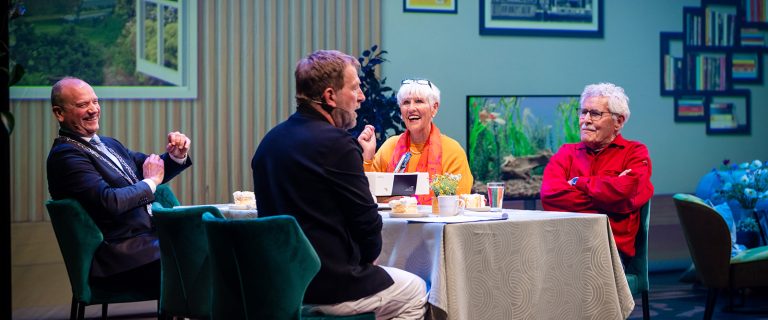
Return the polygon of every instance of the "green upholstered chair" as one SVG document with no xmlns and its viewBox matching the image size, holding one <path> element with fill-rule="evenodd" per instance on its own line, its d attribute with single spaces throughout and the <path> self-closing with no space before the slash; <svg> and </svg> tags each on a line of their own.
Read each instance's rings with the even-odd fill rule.
<svg viewBox="0 0 768 320">
<path fill-rule="evenodd" d="M 276 216 L 253 219 L 229 220 L 218 218 L 206 213 L 203 218 L 209 245 L 213 288 L 211 319 L 375 319 L 374 313 L 351 316 L 302 315 L 302 302 L 307 286 L 320 268 L 320 261 L 316 253 L 293 217 L 289 216 Z"/>
<path fill-rule="evenodd" d="M 166 208 L 172 208 L 180 205 L 179 201 L 168 184 L 161 184 L 157 186 L 154 194 L 155 198 L 154 202 L 156 202 Z"/>
<path fill-rule="evenodd" d="M 89 283 L 89 277 L 92 260 L 97 249 L 103 240 L 103 235 L 94 222 L 79 202 L 73 199 L 47 201 L 46 205 L 51 221 L 67 271 L 73 294 L 70 319 L 84 319 L 85 306 L 97 304 L 102 304 L 102 318 L 106 319 L 108 312 L 108 304 L 154 300 L 158 299 L 157 295 L 151 296 L 141 290 L 117 292 L 111 288 L 95 286 Z"/>
<path fill-rule="evenodd" d="M 696 196 L 685 194 L 675 194 L 673 198 L 682 229 L 696 270 L 703 285 L 709 288 L 707 296 L 704 319 L 711 319 L 717 299 L 718 290 L 727 288 L 730 295 L 728 310 L 737 311 L 733 307 L 733 289 L 752 287 L 768 287 L 768 247 L 764 246 L 743 251 L 731 258 L 731 240 L 728 227 L 722 216 Z"/>
<path fill-rule="evenodd" d="M 202 215 L 207 212 L 221 219 L 221 214 L 217 208 L 212 206 L 203 206 L 179 208 L 165 208 L 155 203 L 153 207 L 153 220 L 157 230 L 160 243 L 161 257 L 161 284 L 159 308 L 159 313 L 162 318 L 174 317 L 201 318 L 207 318 L 210 313 L 210 294 L 211 288 L 208 246 L 207 240 L 202 222 Z"/>
<path fill-rule="evenodd" d="M 649 291 L 648 262 L 648 236 L 650 215 L 651 201 L 649 200 L 640 210 L 640 223 L 638 232 L 636 236 L 635 245 L 636 254 L 625 267 L 625 273 L 631 293 L 636 298 L 638 293 L 642 296 L 643 318 L 646 320 L 650 318 L 649 311 L 649 299 L 648 295 Z"/>
</svg>

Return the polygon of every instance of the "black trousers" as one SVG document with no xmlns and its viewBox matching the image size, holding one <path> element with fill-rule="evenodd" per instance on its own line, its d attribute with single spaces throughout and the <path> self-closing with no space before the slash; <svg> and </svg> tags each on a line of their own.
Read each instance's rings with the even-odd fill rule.
<svg viewBox="0 0 768 320">
<path fill-rule="evenodd" d="M 105 277 L 99 277 L 91 276 L 90 279 L 92 286 L 105 290 L 117 292 L 136 291 L 144 293 L 150 296 L 159 297 L 160 291 L 160 259 L 155 261 L 133 269 Z"/>
</svg>

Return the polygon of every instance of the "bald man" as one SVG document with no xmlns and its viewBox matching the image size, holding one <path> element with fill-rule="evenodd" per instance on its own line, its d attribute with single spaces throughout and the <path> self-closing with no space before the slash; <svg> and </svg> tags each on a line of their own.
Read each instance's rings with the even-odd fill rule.
<svg viewBox="0 0 768 320">
<path fill-rule="evenodd" d="M 90 274 L 91 281 L 119 290 L 123 288 L 143 289 L 149 294 L 159 294 L 160 272 L 160 256 L 158 239 L 151 220 L 151 206 L 157 185 L 168 181 L 192 164 L 188 155 L 190 140 L 183 134 L 174 131 L 168 134 L 167 152 L 161 155 L 147 154 L 131 151 L 114 139 L 97 135 L 101 109 L 98 98 L 91 86 L 81 79 L 66 77 L 57 82 L 52 88 L 51 96 L 52 112 L 61 127 L 48 156 L 47 169 L 50 196 L 54 199 L 74 198 L 81 204 L 93 219 L 103 234 L 104 240 L 96 252 Z"/>
</svg>

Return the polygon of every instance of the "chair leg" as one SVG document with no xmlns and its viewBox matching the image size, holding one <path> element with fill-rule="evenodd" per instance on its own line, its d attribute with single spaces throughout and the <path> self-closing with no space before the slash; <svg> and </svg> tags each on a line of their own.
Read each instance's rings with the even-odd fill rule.
<svg viewBox="0 0 768 320">
<path fill-rule="evenodd" d="M 77 316 L 78 304 L 76 300 L 74 294 L 73 296 L 71 304 L 70 320 L 74 320 L 78 319 Z"/>
<path fill-rule="evenodd" d="M 77 319 L 80 320 L 84 320 L 85 306 L 85 304 L 80 302 L 78 302 L 78 312 Z"/>
<path fill-rule="evenodd" d="M 649 299 L 648 294 L 649 294 L 647 290 L 643 290 L 642 293 L 643 314 L 643 318 L 644 320 L 648 320 L 650 319 L 649 306 Z"/>
<path fill-rule="evenodd" d="M 103 304 L 102 305 L 102 320 L 107 320 L 108 310 L 108 305 L 109 304 L 105 303 Z"/>
<path fill-rule="evenodd" d="M 706 305 L 705 309 L 704 320 L 711 320 L 716 302 L 718 292 L 718 288 L 710 288 L 707 294 Z"/>
</svg>

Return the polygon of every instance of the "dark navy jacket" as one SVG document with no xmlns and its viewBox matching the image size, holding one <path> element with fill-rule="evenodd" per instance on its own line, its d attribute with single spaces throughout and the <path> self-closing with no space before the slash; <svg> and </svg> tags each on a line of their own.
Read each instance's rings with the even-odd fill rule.
<svg viewBox="0 0 768 320">
<path fill-rule="evenodd" d="M 334 127 L 318 113 L 309 107 L 299 107 L 296 113 L 267 133 L 255 152 L 252 165 L 259 216 L 287 214 L 295 217 L 320 258 L 321 268 L 307 289 L 303 302 L 311 304 L 330 304 L 359 299 L 381 291 L 392 285 L 393 281 L 385 270 L 372 264 L 380 253 L 382 245 L 382 220 L 372 196 L 363 169 L 362 148 L 348 132 Z"/>
<path fill-rule="evenodd" d="M 129 150 L 118 141 L 109 137 L 99 136 L 103 144 L 115 151 L 130 168 L 124 169 L 132 170 L 139 182 L 133 184 L 102 159 L 109 161 L 108 157 L 100 152 L 88 142 L 69 132 L 61 130 L 60 135 L 80 142 L 88 148 L 102 155 L 101 159 L 64 138 L 60 137 L 55 140 L 47 159 L 47 172 L 50 196 L 54 199 L 74 198 L 81 203 L 103 233 L 104 241 L 96 253 L 91 272 L 95 276 L 107 276 L 137 267 L 158 260 L 160 256 L 157 236 L 145 206 L 154 200 L 154 196 L 149 186 L 143 182 L 142 166 L 148 155 Z M 166 153 L 161 156 L 164 161 L 165 174 L 163 183 L 169 181 L 192 163 L 189 157 L 184 165 L 179 165 Z"/>
</svg>

